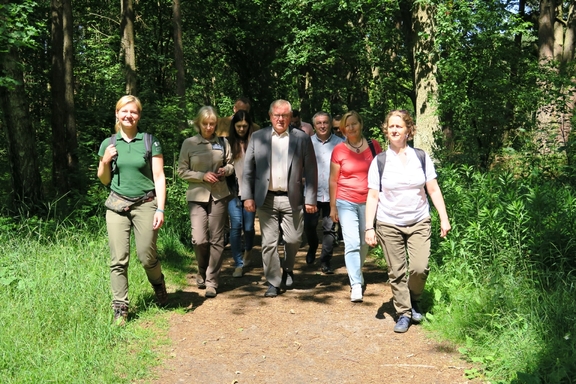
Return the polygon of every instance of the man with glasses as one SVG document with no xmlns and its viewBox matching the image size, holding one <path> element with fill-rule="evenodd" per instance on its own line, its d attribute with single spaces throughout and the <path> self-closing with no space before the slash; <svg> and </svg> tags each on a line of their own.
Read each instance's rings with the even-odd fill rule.
<svg viewBox="0 0 576 384">
<path fill-rule="evenodd" d="M 304 212 L 304 231 L 308 240 L 309 248 L 306 257 L 306 261 L 308 265 L 313 265 L 316 258 L 316 252 L 319 244 L 319 240 L 317 232 L 318 223 L 321 213 L 323 234 L 322 241 L 322 248 L 320 257 L 321 271 L 325 274 L 333 274 L 334 272 L 330 264 L 333 253 L 333 248 L 338 235 L 333 222 L 330 216 L 330 203 L 329 186 L 330 164 L 332 152 L 335 146 L 345 140 L 332 133 L 332 118 L 328 113 L 321 111 L 315 114 L 312 119 L 316 133 L 311 138 L 313 144 L 317 162 L 318 174 L 317 212 L 312 213 Z"/>
<path fill-rule="evenodd" d="M 262 238 L 262 255 L 264 274 L 269 286 L 264 297 L 276 297 L 282 288 L 292 288 L 294 280 L 293 270 L 296 254 L 299 248 L 303 230 L 303 208 L 308 213 L 316 213 L 317 189 L 317 170 L 316 157 L 310 136 L 298 129 L 289 129 L 292 108 L 288 101 L 279 99 L 270 105 L 269 114 L 272 126 L 253 133 L 246 151 L 241 193 L 246 211 L 258 213 Z M 283 261 L 280 259 L 278 248 L 279 225 L 282 229 L 285 244 Z M 305 193 L 303 183 L 306 185 Z"/>
</svg>

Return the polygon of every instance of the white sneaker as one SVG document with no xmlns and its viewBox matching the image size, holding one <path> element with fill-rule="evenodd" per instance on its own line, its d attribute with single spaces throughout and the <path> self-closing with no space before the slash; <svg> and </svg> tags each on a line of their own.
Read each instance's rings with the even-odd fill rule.
<svg viewBox="0 0 576 384">
<path fill-rule="evenodd" d="M 234 271 L 232 276 L 236 278 L 242 277 L 243 275 L 243 268 L 241 267 L 236 267 Z"/>
<path fill-rule="evenodd" d="M 362 285 L 360 284 L 356 284 L 352 286 L 351 293 L 351 302 L 362 302 L 363 300 L 362 289 Z"/>
</svg>

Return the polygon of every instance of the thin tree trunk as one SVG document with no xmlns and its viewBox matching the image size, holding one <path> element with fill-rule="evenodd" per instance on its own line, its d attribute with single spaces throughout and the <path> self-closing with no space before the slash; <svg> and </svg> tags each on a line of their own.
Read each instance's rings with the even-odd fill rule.
<svg viewBox="0 0 576 384">
<path fill-rule="evenodd" d="M 133 0 L 121 0 L 121 11 L 122 15 L 121 20 L 121 48 L 124 59 L 124 63 L 126 86 L 126 93 L 132 95 L 137 95 L 137 77 L 135 51 L 135 43 L 134 22 L 135 18 L 133 6 Z"/>
<path fill-rule="evenodd" d="M 70 177 L 75 179 L 78 172 L 78 143 L 75 116 L 74 85 L 74 60 L 73 37 L 73 25 L 71 0 L 63 0 L 63 51 L 64 73 L 64 101 L 66 116 L 66 136 L 68 173 Z M 74 186 L 79 187 L 77 180 L 70 180 Z"/>
<path fill-rule="evenodd" d="M 51 124 L 52 130 L 52 144 L 53 154 L 52 175 L 53 185 L 57 192 L 61 195 L 69 191 L 68 174 L 67 148 L 66 109 L 65 101 L 64 56 L 63 52 L 64 44 L 63 29 L 62 2 L 59 0 L 51 0 L 51 53 L 52 69 L 51 78 L 52 112 Z"/>
<path fill-rule="evenodd" d="M 0 56 L 2 60 L 2 67 L 4 75 L 17 81 L 17 85 L 11 89 L 0 87 L 0 102 L 4 117 L 4 126 L 7 142 L 12 187 L 14 192 L 13 198 L 15 205 L 25 211 L 33 213 L 42 201 L 42 186 L 38 163 L 38 157 L 36 151 L 36 138 L 27 108 L 28 104 L 25 94 L 22 69 L 18 67 L 19 57 L 16 49 L 12 47 L 12 50 Z"/>
<path fill-rule="evenodd" d="M 178 99 L 178 118 L 179 130 L 181 131 L 186 128 L 187 124 L 185 117 L 186 105 L 186 95 L 185 72 L 182 35 L 182 26 L 180 4 L 180 0 L 173 0 L 173 19 L 174 41 L 174 49 L 176 73 L 176 95 Z"/>
</svg>

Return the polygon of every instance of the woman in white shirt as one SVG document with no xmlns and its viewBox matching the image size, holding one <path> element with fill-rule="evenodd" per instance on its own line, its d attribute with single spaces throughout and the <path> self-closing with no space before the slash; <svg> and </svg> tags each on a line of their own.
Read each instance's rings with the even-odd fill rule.
<svg viewBox="0 0 576 384">
<path fill-rule="evenodd" d="M 394 110 L 389 113 L 383 125 L 383 130 L 389 142 L 388 150 L 379 156 L 385 156 L 383 171 L 380 175 L 377 156 L 372 162 L 368 174 L 368 186 L 369 190 L 366 205 L 366 225 L 365 242 L 374 247 L 379 241 L 382 246 L 388 266 L 394 304 L 398 319 L 393 331 L 400 333 L 406 332 L 411 323 L 420 323 L 422 319 L 419 303 L 429 271 L 428 263 L 430 252 L 431 222 L 427 192 L 440 216 L 441 237 L 445 237 L 451 228 L 441 190 L 437 182 L 434 166 L 428 154 L 408 146 L 407 142 L 413 138 L 416 128 L 413 120 L 407 111 Z"/>
</svg>

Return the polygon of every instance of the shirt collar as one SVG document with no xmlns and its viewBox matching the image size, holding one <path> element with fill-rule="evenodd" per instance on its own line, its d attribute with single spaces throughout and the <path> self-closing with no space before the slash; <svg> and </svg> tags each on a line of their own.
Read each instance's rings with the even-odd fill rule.
<svg viewBox="0 0 576 384">
<path fill-rule="evenodd" d="M 212 139 L 207 139 L 203 137 L 201 133 L 198 133 L 197 136 L 199 140 L 200 143 L 214 143 L 218 141 L 219 140 L 218 136 L 214 135 Z"/>
<path fill-rule="evenodd" d="M 329 137 L 324 141 L 323 141 L 319 138 L 317 134 L 314 134 L 313 137 L 315 137 L 317 141 L 319 141 L 321 143 L 326 143 L 330 142 L 335 135 L 332 132 Z"/>
<path fill-rule="evenodd" d="M 138 131 L 133 140 L 131 141 L 142 140 L 143 140 L 144 133 L 139 131 Z M 119 130 L 116 134 L 116 140 L 124 140 L 120 131 Z"/>
<path fill-rule="evenodd" d="M 272 130 L 272 136 L 282 137 L 287 136 L 288 136 L 290 129 L 285 130 L 282 134 L 278 134 L 276 130 L 273 127 Z"/>
</svg>

